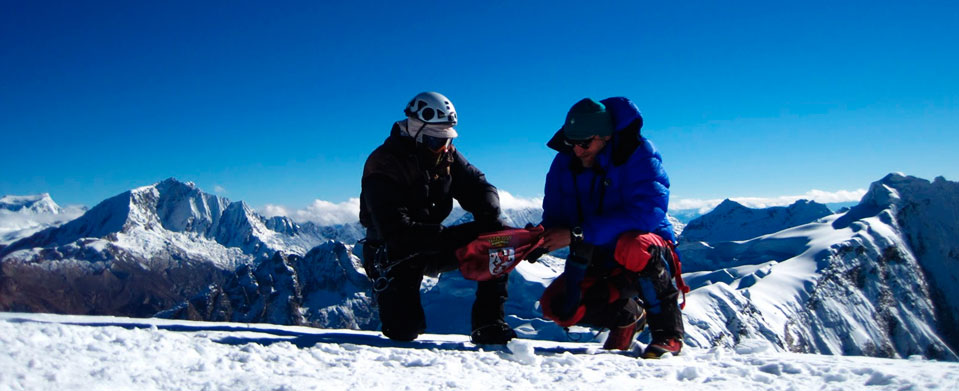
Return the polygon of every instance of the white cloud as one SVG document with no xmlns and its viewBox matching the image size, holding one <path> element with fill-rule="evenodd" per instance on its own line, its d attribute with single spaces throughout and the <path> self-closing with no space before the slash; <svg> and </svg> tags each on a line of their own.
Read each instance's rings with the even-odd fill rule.
<svg viewBox="0 0 959 391">
<path fill-rule="evenodd" d="M 0 210 L 0 244 L 6 239 L 1 236 L 13 232 L 27 230 L 38 230 L 50 226 L 59 225 L 79 217 L 85 213 L 87 209 L 83 206 L 71 205 L 63 208 L 60 214 L 46 213 L 35 214 L 31 213 L 21 213 L 4 210 Z"/>
<path fill-rule="evenodd" d="M 510 209 L 517 209 L 540 208 L 542 207 L 543 198 L 522 198 L 516 197 L 509 193 L 503 190 L 499 190 L 499 194 L 501 209 L 505 210 Z"/>
<path fill-rule="evenodd" d="M 268 204 L 260 209 L 259 213 L 267 218 L 277 216 L 286 216 L 298 222 L 312 222 L 322 225 L 327 225 L 351 223 L 358 221 L 360 203 L 359 198 L 351 198 L 345 202 L 335 203 L 319 199 L 314 200 L 312 204 L 303 209 L 292 209 L 282 205 Z M 511 209 L 540 208 L 542 204 L 542 198 L 523 198 L 514 196 L 506 191 L 499 190 L 501 209 Z"/>
<path fill-rule="evenodd" d="M 822 203 L 853 202 L 859 201 L 867 191 L 864 189 L 859 189 L 850 191 L 846 190 L 841 190 L 834 192 L 828 192 L 814 189 L 802 195 L 783 196 L 775 197 L 730 197 L 730 199 L 751 208 L 763 208 L 775 206 L 786 206 L 791 204 L 800 199 L 811 200 Z M 678 210 L 699 209 L 699 213 L 706 213 L 723 201 L 723 199 L 712 199 L 708 200 L 694 199 L 679 199 L 670 201 L 670 210 Z"/>
<path fill-rule="evenodd" d="M 305 208 L 291 211 L 289 208 L 279 205 L 269 204 L 263 207 L 260 213 L 266 217 L 283 216 L 287 216 L 298 222 L 313 222 L 322 225 L 329 225 L 350 223 L 358 221 L 359 207 L 359 198 L 352 198 L 344 202 L 338 203 L 333 203 L 328 201 L 317 199 L 310 205 Z"/>
<path fill-rule="evenodd" d="M 283 216 L 290 217 L 291 215 L 287 208 L 279 205 L 267 204 L 258 212 L 262 215 L 269 218 L 277 216 Z"/>
<path fill-rule="evenodd" d="M 310 205 L 305 208 L 293 210 L 281 205 L 267 204 L 259 212 L 266 217 L 281 216 L 287 216 L 298 222 L 312 222 L 322 225 L 344 224 L 358 221 L 359 207 L 359 198 L 351 198 L 346 201 L 338 203 L 317 199 Z M 731 199 L 748 207 L 759 208 L 789 205 L 800 199 L 812 200 L 823 203 L 859 201 L 866 192 L 865 188 L 851 191 L 844 190 L 829 192 L 818 190 L 812 190 L 802 195 L 771 197 L 731 197 Z M 499 190 L 501 208 L 505 210 L 512 209 L 541 208 L 543 197 L 522 198 L 514 196 L 507 191 Z M 722 199 L 711 199 L 707 200 L 695 199 L 675 199 L 670 201 L 670 210 L 680 210 L 699 209 L 700 213 L 706 213 L 724 200 Z"/>
<path fill-rule="evenodd" d="M 213 189 L 215 194 L 220 194 L 220 195 L 228 193 L 226 189 L 223 187 L 219 185 L 214 185 Z"/>
</svg>

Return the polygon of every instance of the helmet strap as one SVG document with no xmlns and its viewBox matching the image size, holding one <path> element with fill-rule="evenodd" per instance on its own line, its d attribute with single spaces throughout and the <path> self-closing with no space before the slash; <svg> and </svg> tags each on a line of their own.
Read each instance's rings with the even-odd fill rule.
<svg viewBox="0 0 959 391">
<path fill-rule="evenodd" d="M 419 128 L 415 134 L 412 134 L 412 136 L 414 140 L 414 142 L 417 142 L 419 134 L 424 130 L 428 123 L 424 122 L 423 123 Z"/>
</svg>

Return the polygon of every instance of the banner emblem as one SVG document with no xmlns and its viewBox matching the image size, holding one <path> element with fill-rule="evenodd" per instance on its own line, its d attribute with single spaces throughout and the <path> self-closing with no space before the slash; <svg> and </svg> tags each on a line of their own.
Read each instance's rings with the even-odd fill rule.
<svg viewBox="0 0 959 391">
<path fill-rule="evenodd" d="M 516 263 L 515 251 L 513 247 L 507 247 L 503 248 L 491 248 L 489 251 L 489 270 L 491 275 L 497 276 L 506 272 Z"/>
</svg>

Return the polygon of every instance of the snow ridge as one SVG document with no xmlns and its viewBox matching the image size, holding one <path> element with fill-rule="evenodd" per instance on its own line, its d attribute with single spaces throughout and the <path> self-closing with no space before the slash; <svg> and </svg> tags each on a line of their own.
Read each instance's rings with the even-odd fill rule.
<svg viewBox="0 0 959 391">
<path fill-rule="evenodd" d="M 959 241 L 957 237 L 957 222 L 959 218 L 959 183 L 947 181 L 942 177 L 935 178 L 931 183 L 926 180 L 901 174 L 891 174 L 872 185 L 863 202 L 863 208 L 873 209 L 883 205 L 889 205 L 889 214 L 882 216 L 898 226 L 900 234 L 908 244 L 913 256 L 917 259 L 923 270 L 936 306 L 935 317 L 939 325 L 938 330 L 954 349 L 959 346 Z"/>
<path fill-rule="evenodd" d="M 741 242 L 686 242 L 680 246 L 688 281 L 694 289 L 687 307 L 687 342 L 693 346 L 737 345 L 742 338 L 762 338 L 777 349 L 830 354 L 906 357 L 917 354 L 936 359 L 956 360 L 956 344 L 950 337 L 949 301 L 944 298 L 956 292 L 946 291 L 930 277 L 935 269 L 939 278 L 955 276 L 942 265 L 954 265 L 949 253 L 957 254 L 955 235 L 959 230 L 959 220 L 954 209 L 959 201 L 959 184 L 939 179 L 933 184 L 917 178 L 893 174 L 873 184 L 861 203 L 843 214 L 832 215 L 813 222 Z"/>
<path fill-rule="evenodd" d="M 691 221 L 684 228 L 680 241 L 701 241 L 713 243 L 727 241 L 744 240 L 814 221 L 833 213 L 826 205 L 812 201 L 804 200 L 799 200 L 787 207 L 773 207 L 761 209 L 749 208 L 727 198 L 710 212 Z"/>
</svg>

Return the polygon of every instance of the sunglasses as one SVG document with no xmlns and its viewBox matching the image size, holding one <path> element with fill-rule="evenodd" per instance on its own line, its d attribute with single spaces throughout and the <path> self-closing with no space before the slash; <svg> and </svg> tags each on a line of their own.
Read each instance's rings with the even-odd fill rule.
<svg viewBox="0 0 959 391">
<path fill-rule="evenodd" d="M 436 152 L 441 150 L 447 147 L 452 143 L 452 138 L 436 137 L 428 135 L 422 135 L 421 140 L 421 144 L 430 150 Z"/>
<path fill-rule="evenodd" d="M 592 143 L 594 137 L 589 138 L 584 140 L 574 140 L 567 138 L 563 141 L 570 147 L 578 146 L 584 149 L 588 149 Z"/>
</svg>

